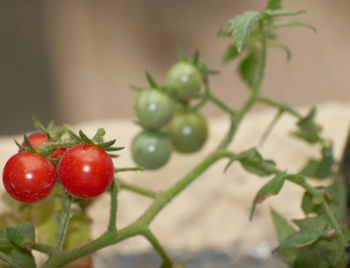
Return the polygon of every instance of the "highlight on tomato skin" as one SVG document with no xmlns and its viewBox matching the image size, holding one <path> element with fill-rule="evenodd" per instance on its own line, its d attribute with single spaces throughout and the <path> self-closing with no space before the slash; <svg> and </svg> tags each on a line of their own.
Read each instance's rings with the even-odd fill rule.
<svg viewBox="0 0 350 268">
<path fill-rule="evenodd" d="M 203 82 L 203 77 L 199 70 L 198 70 L 196 66 L 188 62 L 180 61 L 171 66 L 169 70 L 166 75 L 165 85 L 170 88 L 174 89 L 176 91 L 178 98 L 184 101 L 188 101 L 198 95 L 202 86 Z"/>
<path fill-rule="evenodd" d="M 6 190 L 12 197 L 18 201 L 25 203 L 32 203 L 40 201 L 46 198 L 50 194 L 56 183 L 56 178 L 54 166 L 49 161 L 43 157 L 34 153 L 28 152 L 19 152 L 10 158 L 5 165 L 3 172 L 3 183 Z"/>
<path fill-rule="evenodd" d="M 174 113 L 174 102 L 170 96 L 158 89 L 151 88 L 142 90 L 137 96 L 134 103 L 134 111 L 142 126 L 148 129 L 159 129 L 167 124 L 171 119 Z"/>
<path fill-rule="evenodd" d="M 197 111 L 189 110 L 184 109 L 184 110 L 177 112 L 167 127 L 167 131 L 172 135 L 172 141 L 174 148 L 177 152 L 184 153 L 192 153 L 200 150 L 204 145 L 207 139 L 208 135 L 208 129 L 207 122 L 204 116 Z"/>
<path fill-rule="evenodd" d="M 102 149 L 95 145 L 83 144 L 79 144 L 73 146 L 64 153 L 61 159 L 58 169 L 58 175 L 61 183 L 67 192 L 76 197 L 84 199 L 92 198 L 98 196 L 103 193 L 109 188 L 113 181 L 114 175 L 114 166 L 111 157 Z"/>
<path fill-rule="evenodd" d="M 136 135 L 132 141 L 131 148 L 132 157 L 135 163 L 142 166 L 146 169 L 151 170 L 157 169 L 163 166 L 167 163 L 170 158 L 172 150 L 172 145 L 169 138 L 164 134 L 153 131 L 142 131 L 137 135 Z"/>
</svg>

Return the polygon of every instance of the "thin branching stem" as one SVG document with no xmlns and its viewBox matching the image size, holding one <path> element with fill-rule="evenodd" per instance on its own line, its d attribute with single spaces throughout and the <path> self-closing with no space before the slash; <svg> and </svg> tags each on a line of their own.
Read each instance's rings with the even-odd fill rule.
<svg viewBox="0 0 350 268">
<path fill-rule="evenodd" d="M 129 191 L 145 196 L 152 198 L 157 198 L 155 197 L 159 194 L 158 193 L 149 189 L 143 188 L 145 187 L 138 186 L 131 184 L 125 182 L 118 178 L 117 182 L 118 184 L 120 189 L 128 190 Z"/>
</svg>

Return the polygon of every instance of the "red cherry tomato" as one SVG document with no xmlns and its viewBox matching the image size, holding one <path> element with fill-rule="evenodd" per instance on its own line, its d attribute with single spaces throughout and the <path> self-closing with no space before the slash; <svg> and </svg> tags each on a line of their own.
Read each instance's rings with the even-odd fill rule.
<svg viewBox="0 0 350 268">
<path fill-rule="evenodd" d="M 19 152 L 10 158 L 5 165 L 3 173 L 3 182 L 6 190 L 13 198 L 21 202 L 27 203 L 31 203 L 43 200 L 46 197 L 51 193 L 56 181 L 55 170 L 52 164 L 48 160 L 41 156 L 30 152 Z"/>
<path fill-rule="evenodd" d="M 72 195 L 81 198 L 86 199 L 95 197 L 101 194 L 109 188 L 113 180 L 114 174 L 114 166 L 111 158 L 104 150 L 94 145 L 80 144 L 72 147 L 64 153 L 59 164 L 58 173 L 62 186 Z"/>
<path fill-rule="evenodd" d="M 50 141 L 46 134 L 39 132 L 36 133 L 29 135 L 28 138 L 29 141 L 34 148 L 35 149 L 37 149 L 44 144 Z M 22 142 L 22 146 L 26 148 L 27 147 L 24 141 Z"/>
<path fill-rule="evenodd" d="M 57 159 L 61 156 L 63 156 L 63 155 L 67 150 L 67 148 L 63 147 L 58 147 L 54 153 L 49 156 L 49 157 L 53 159 Z M 57 163 L 56 162 L 52 162 L 53 166 L 54 165 L 56 171 L 57 165 Z"/>
</svg>

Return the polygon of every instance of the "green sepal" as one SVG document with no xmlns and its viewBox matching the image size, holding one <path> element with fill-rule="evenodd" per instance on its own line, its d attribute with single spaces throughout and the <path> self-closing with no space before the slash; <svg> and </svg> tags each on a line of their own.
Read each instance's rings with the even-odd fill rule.
<svg viewBox="0 0 350 268">
<path fill-rule="evenodd" d="M 158 88 L 158 85 L 155 80 L 147 70 L 145 74 L 146 78 L 146 79 L 148 83 L 151 88 Z"/>
</svg>

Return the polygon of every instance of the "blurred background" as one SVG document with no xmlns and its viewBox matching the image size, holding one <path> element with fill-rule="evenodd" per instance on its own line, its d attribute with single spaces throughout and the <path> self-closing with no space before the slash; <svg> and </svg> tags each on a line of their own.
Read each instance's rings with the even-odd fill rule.
<svg viewBox="0 0 350 268">
<path fill-rule="evenodd" d="M 176 45 L 180 46 L 189 56 L 198 48 L 201 55 L 211 68 L 222 70 L 222 75 L 212 78 L 213 92 L 233 105 L 238 107 L 247 95 L 247 90 L 236 74 L 236 67 L 234 63 L 223 69 L 220 63 L 222 52 L 231 40 L 216 38 L 217 30 L 225 20 L 247 9 L 262 9 L 268 1 L 256 0 L 235 1 L 185 0 L 172 1 L 168 0 L 101 0 L 97 1 L 89 0 L 37 0 L 33 1 L 15 0 L 1 0 L 0 8 L 0 135 L 15 134 L 33 129 L 31 120 L 32 114 L 46 124 L 52 118 L 58 123 L 71 123 L 109 117 L 133 117 L 133 101 L 136 93 L 130 90 L 130 85 L 146 86 L 144 74 L 147 69 L 161 83 L 168 67 L 176 61 Z M 282 29 L 279 36 L 282 42 L 289 45 L 293 53 L 292 61 L 287 64 L 283 52 L 272 48 L 268 60 L 267 77 L 263 86 L 265 95 L 300 106 L 332 101 L 350 102 L 350 34 L 350 1 L 346 0 L 284 0 L 284 7 L 290 9 L 306 9 L 309 13 L 294 18 L 314 25 L 319 29 L 316 34 L 305 28 Z M 218 115 L 219 111 L 210 106 L 205 108 L 205 114 Z"/>
</svg>

